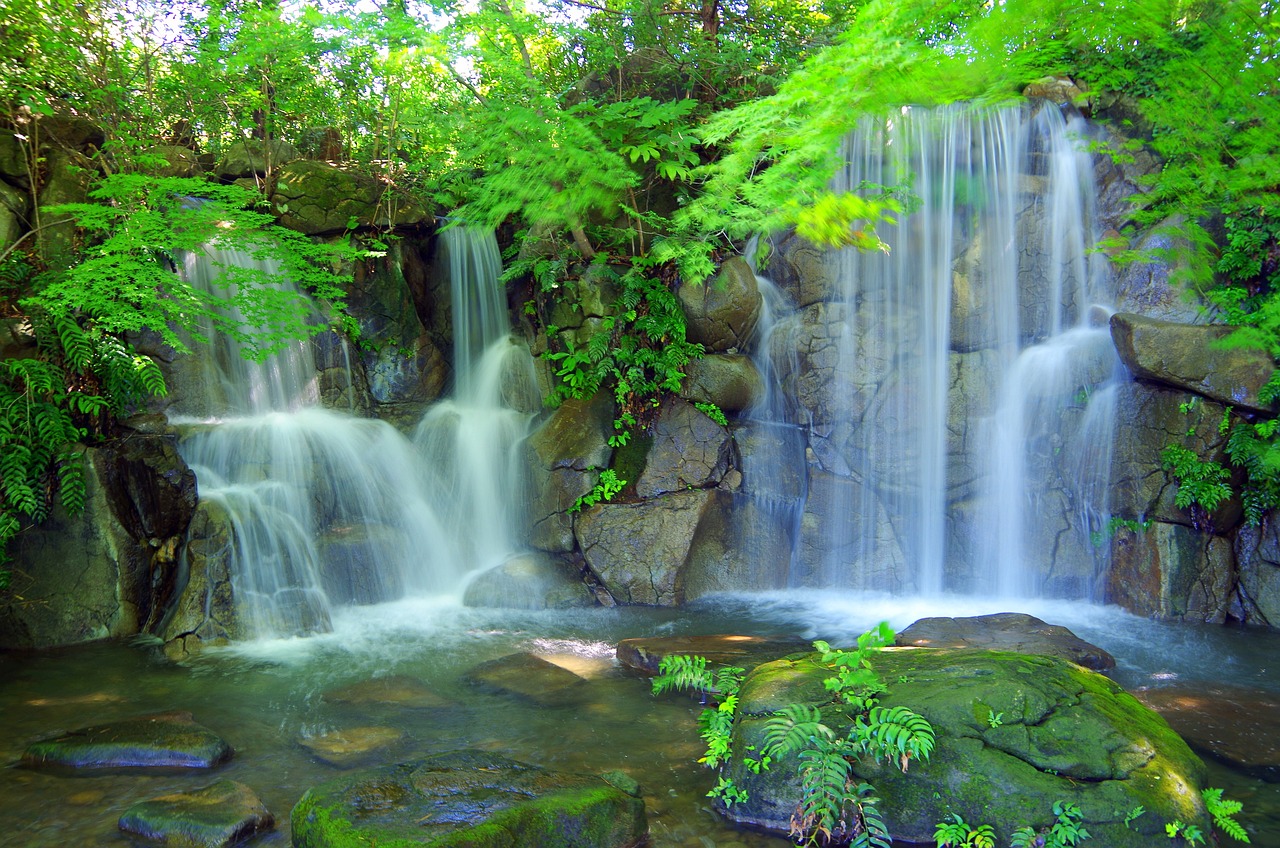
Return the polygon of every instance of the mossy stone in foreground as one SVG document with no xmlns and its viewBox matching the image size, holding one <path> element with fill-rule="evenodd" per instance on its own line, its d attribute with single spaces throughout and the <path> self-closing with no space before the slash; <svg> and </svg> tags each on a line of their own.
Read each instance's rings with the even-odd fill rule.
<svg viewBox="0 0 1280 848">
<path fill-rule="evenodd" d="M 928 763 L 912 762 L 904 775 L 894 765 L 865 759 L 855 764 L 855 773 L 876 788 L 883 816 L 895 840 L 931 843 L 935 825 L 956 813 L 971 825 L 992 824 L 1002 845 L 1019 826 L 1039 828 L 1052 824 L 1055 801 L 1077 803 L 1095 844 L 1109 848 L 1147 848 L 1164 838 L 1164 824 L 1177 820 L 1211 830 L 1200 795 L 1205 767 L 1163 719 L 1105 677 L 1061 659 L 993 651 L 897 648 L 876 652 L 871 662 L 889 689 L 880 699 L 884 707 L 907 706 L 930 720 L 936 735 L 936 747 Z M 766 722 L 776 710 L 794 702 L 821 707 L 824 721 L 842 736 L 849 732 L 821 681 L 832 673 L 811 656 L 784 659 L 758 667 L 743 681 L 733 742 L 737 755 L 725 772 L 749 793 L 749 800 L 724 811 L 729 818 L 785 834 L 800 797 L 796 755 L 780 758 L 762 775 L 751 774 L 740 757 L 749 745 L 762 746 Z M 1125 827 L 1124 816 L 1141 804 L 1147 813 Z"/>
<path fill-rule="evenodd" d="M 556 773 L 486 752 L 461 751 L 374 769 L 309 789 L 291 813 L 294 848 L 408 848 L 628 848 L 640 844 L 648 835 L 643 802 L 596 777 Z"/>
<path fill-rule="evenodd" d="M 274 827 L 274 818 L 251 789 L 243 784 L 229 780 L 222 780 L 194 792 L 165 795 L 134 805 L 119 820 L 119 829 L 173 848 L 224 848 Z"/>
<path fill-rule="evenodd" d="M 35 768 L 45 767 L 80 770 L 85 769 L 211 768 L 229 760 L 233 753 L 231 746 L 208 729 L 195 722 L 189 712 L 171 712 L 84 728 L 34 743 L 22 755 L 22 765 Z"/>
</svg>

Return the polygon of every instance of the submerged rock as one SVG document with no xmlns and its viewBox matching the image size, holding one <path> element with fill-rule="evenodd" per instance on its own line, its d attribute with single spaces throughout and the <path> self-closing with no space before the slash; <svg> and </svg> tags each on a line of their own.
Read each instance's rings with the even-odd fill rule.
<svg viewBox="0 0 1280 848">
<path fill-rule="evenodd" d="M 467 673 L 468 680 L 474 684 L 505 694 L 517 696 L 543 706 L 560 706 L 575 701 L 584 682 L 583 678 L 568 670 L 532 654 L 522 653 L 508 655 L 476 666 Z"/>
<path fill-rule="evenodd" d="M 1246 772 L 1271 782 L 1280 782 L 1280 695 L 1257 689 L 1229 686 L 1175 686 L 1137 690 L 1134 694 L 1137 698 L 1161 714 L 1178 733 L 1196 750 Z"/>
<path fill-rule="evenodd" d="M 855 776 L 875 786 L 880 812 L 895 840 L 930 843 L 936 824 L 956 814 L 971 824 L 988 823 L 995 828 L 998 844 L 1007 844 L 1012 832 L 1023 825 L 1039 829 L 1052 823 L 1054 802 L 1074 802 L 1084 814 L 1083 824 L 1099 844 L 1114 848 L 1145 848 L 1164 838 L 1164 823 L 1180 820 L 1209 832 L 1210 824 L 1200 794 L 1205 767 L 1163 719 L 1105 677 L 1061 659 L 991 651 L 899 648 L 876 652 L 871 665 L 890 688 L 880 698 L 883 707 L 906 706 L 928 719 L 936 735 L 936 746 L 928 762 L 912 762 L 908 771 L 866 757 L 853 763 Z M 812 656 L 779 660 L 756 668 L 742 684 L 732 748 L 737 752 L 724 774 L 747 792 L 750 799 L 724 810 L 730 819 L 785 835 L 801 798 L 796 754 L 776 758 L 771 768 L 758 775 L 747 768 L 740 753 L 763 744 L 766 724 L 776 711 L 792 703 L 821 707 L 823 720 L 840 736 L 849 733 L 850 721 L 841 718 L 822 682 L 832 673 Z M 1140 804 L 1148 813 L 1126 826 L 1125 814 Z"/>
<path fill-rule="evenodd" d="M 342 729 L 299 739 L 299 744 L 322 762 L 341 768 L 347 768 L 365 763 L 375 755 L 381 754 L 404 738 L 404 733 L 392 727 L 367 726 Z"/>
<path fill-rule="evenodd" d="M 936 617 L 920 619 L 897 634 L 895 644 L 900 647 L 974 648 L 1058 657 L 1088 668 L 1100 671 L 1116 667 L 1114 657 L 1101 648 L 1081 639 L 1066 627 L 1049 624 L 1031 615 L 1020 613 L 998 613 L 989 615 L 962 618 Z"/>
<path fill-rule="evenodd" d="M 628 848 L 641 844 L 648 835 L 643 801 L 596 777 L 556 773 L 483 751 L 461 751 L 375 769 L 309 789 L 292 812 L 292 835 L 295 848 L 334 848 L 357 845 L 405 845 L 465 848 Z"/>
<path fill-rule="evenodd" d="M 393 705 L 413 709 L 433 709 L 448 706 L 449 701 L 436 693 L 420 680 L 404 675 L 392 675 L 359 682 L 324 693 L 324 699 L 332 703 L 365 706 L 373 704 Z"/>
<path fill-rule="evenodd" d="M 195 722 L 189 712 L 170 712 L 84 728 L 31 744 L 22 755 L 22 764 L 34 768 L 62 768 L 78 770 L 139 768 L 211 768 L 232 759 L 233 751 L 229 744 L 208 729 Z"/>
<path fill-rule="evenodd" d="M 463 603 L 470 607 L 518 609 L 560 609 L 593 606 L 595 601 L 590 592 L 577 574 L 569 566 L 542 552 L 532 552 L 514 556 L 503 563 L 479 574 L 469 582 L 464 594 Z"/>
<path fill-rule="evenodd" d="M 656 675 L 662 659 L 668 656 L 680 655 L 703 656 L 712 664 L 737 666 L 748 669 L 790 654 L 808 650 L 809 643 L 801 639 L 785 637 L 766 637 L 725 634 L 720 635 L 632 638 L 620 640 L 616 652 L 620 663 L 650 675 Z"/>
<path fill-rule="evenodd" d="M 199 790 L 156 797 L 133 806 L 119 819 L 119 828 L 125 832 L 177 848 L 223 848 L 274 828 L 274 817 L 249 786 L 230 780 L 223 780 Z"/>
</svg>

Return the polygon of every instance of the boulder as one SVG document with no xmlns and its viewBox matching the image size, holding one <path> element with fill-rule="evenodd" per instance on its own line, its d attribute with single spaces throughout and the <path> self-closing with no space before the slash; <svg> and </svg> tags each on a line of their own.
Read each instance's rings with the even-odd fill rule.
<svg viewBox="0 0 1280 848">
<path fill-rule="evenodd" d="M 403 675 L 391 675 L 370 679 L 325 692 L 323 696 L 326 702 L 364 708 L 373 705 L 389 705 L 411 709 L 437 709 L 449 706 L 449 701 L 435 692 L 420 680 Z"/>
<path fill-rule="evenodd" d="M 0 129 L 0 181 L 25 189 L 30 187 L 27 157 L 27 145 L 18 139 L 18 133 L 13 128 L 5 127 Z"/>
<path fill-rule="evenodd" d="M 644 470 L 636 484 L 636 494 L 643 498 L 651 498 L 671 492 L 716 486 L 729 468 L 732 442 L 729 432 L 691 404 L 679 399 L 672 399 L 665 404 L 652 428 L 652 444 L 647 456 Z"/>
<path fill-rule="evenodd" d="M 1273 408 L 1259 399 L 1258 394 L 1275 369 L 1275 362 L 1263 350 L 1223 347 L 1221 342 L 1237 328 L 1219 325 L 1188 325 L 1148 318 L 1130 313 L 1117 313 L 1111 317 L 1112 335 L 1121 360 L 1135 377 L 1188 391 L 1239 409 L 1270 414 Z"/>
<path fill-rule="evenodd" d="M 766 392 L 761 375 L 750 358 L 744 355 L 712 354 L 689 362 L 685 367 L 686 378 L 681 386 L 680 396 L 691 402 L 713 403 L 723 412 L 730 415 L 747 409 L 758 403 Z"/>
<path fill-rule="evenodd" d="M 682 572 L 686 603 L 715 593 L 769 590 L 788 585 L 790 567 L 800 509 L 800 501 L 777 500 L 747 495 L 722 488 L 713 491 L 713 499 L 697 526 Z M 725 480 L 736 472 L 730 471 Z"/>
<path fill-rule="evenodd" d="M 1097 671 L 1115 668 L 1115 658 L 1106 651 L 1079 638 L 1066 627 L 1049 624 L 1033 616 L 1021 613 L 999 613 L 965 618 L 933 617 L 917 620 L 896 635 L 895 645 L 900 647 L 963 648 L 1003 651 L 1057 657 Z"/>
<path fill-rule="evenodd" d="M 32 768 L 52 768 L 79 771 L 105 769 L 143 769 L 166 768 L 202 769 L 213 768 L 230 760 L 233 754 L 231 747 L 213 732 L 194 721 L 190 713 L 172 712 L 88 727 L 37 742 L 27 747 L 22 756 L 22 765 Z"/>
<path fill-rule="evenodd" d="M 1121 313 L 1136 313 L 1148 319 L 1176 322 L 1183 324 L 1202 324 L 1205 320 L 1205 314 L 1199 303 L 1188 297 L 1186 288 L 1175 279 L 1179 269 L 1178 259 L 1170 258 L 1176 243 L 1171 235 L 1158 227 L 1137 240 L 1132 248 L 1147 259 L 1126 263 L 1115 271 L 1116 304 Z"/>
<path fill-rule="evenodd" d="M 800 521 L 799 542 L 788 585 L 814 587 L 837 585 L 864 590 L 900 593 L 913 589 L 905 555 L 898 540 L 898 533 L 878 496 L 867 486 L 851 478 L 810 468 L 808 494 Z"/>
<path fill-rule="evenodd" d="M 1155 618 L 1222 623 L 1226 618 L 1235 582 L 1233 546 L 1227 539 L 1202 533 L 1182 525 L 1155 521 L 1143 529 L 1118 528 L 1111 539 L 1111 562 L 1104 589 L 1104 601 L 1120 605 L 1136 615 Z"/>
<path fill-rule="evenodd" d="M 119 828 L 126 833 L 176 848 L 225 848 L 274 828 L 274 818 L 250 787 L 232 780 L 222 780 L 198 790 L 168 794 L 132 805 L 119 819 Z"/>
<path fill-rule="evenodd" d="M 0 181 L 0 252 L 9 249 L 27 229 L 29 204 L 28 194 Z"/>
<path fill-rule="evenodd" d="M 513 696 L 543 707 L 563 706 L 579 700 L 585 679 L 571 671 L 531 653 L 515 653 L 479 664 L 467 672 L 466 679 L 475 685 L 501 694 Z"/>
<path fill-rule="evenodd" d="M 43 166 L 44 178 L 37 201 L 39 207 L 86 202 L 93 166 L 92 162 L 82 154 L 74 150 L 52 148 L 45 153 Z M 77 225 L 62 216 L 54 219 L 55 223 L 45 223 L 35 237 L 42 255 L 49 264 L 65 269 L 75 263 L 77 255 Z"/>
<path fill-rule="evenodd" d="M 1047 76 L 1026 85 L 1022 92 L 1023 96 L 1029 98 L 1042 98 L 1056 104 L 1080 104 L 1084 96 L 1084 92 L 1074 81 L 1067 77 Z"/>
<path fill-rule="evenodd" d="M 372 726 L 360 726 L 329 731 L 299 738 L 298 744 L 322 762 L 340 768 L 347 768 L 370 764 L 377 758 L 386 759 L 386 752 L 404 739 L 404 733 L 392 727 Z"/>
<path fill-rule="evenodd" d="M 315 160 L 296 160 L 280 168 L 271 197 L 272 206 L 282 225 L 309 235 L 344 232 L 351 229 L 374 227 L 386 228 L 432 224 L 436 220 L 423 203 L 370 177 Z"/>
<path fill-rule="evenodd" d="M 167 145 L 156 145 L 144 151 L 140 160 L 141 171 L 157 177 L 176 177 L 187 178 L 200 176 L 204 171 L 195 151 L 185 146 Z"/>
<path fill-rule="evenodd" d="M 257 138 L 233 144 L 225 151 L 212 170 L 215 175 L 225 181 L 263 176 L 298 158 L 300 154 L 292 144 L 278 140 L 268 143 Z"/>
<path fill-rule="evenodd" d="M 692 342 L 703 344 L 708 351 L 717 353 L 734 352 L 745 348 L 751 339 L 760 315 L 762 300 L 754 273 L 745 260 L 739 257 L 732 257 L 724 262 L 719 273 L 714 280 L 696 285 L 685 282 L 676 292 L 687 321 L 687 339 Z"/>
<path fill-rule="evenodd" d="M 598 777 L 552 772 L 488 752 L 460 751 L 370 770 L 308 789 L 291 814 L 293 845 L 297 848 L 342 848 L 355 845 L 409 845 L 444 848 L 545 848 L 632 848 L 644 842 L 648 831 L 643 800 L 618 789 Z"/>
<path fill-rule="evenodd" d="M 890 688 L 879 699 L 883 707 L 907 706 L 930 721 L 937 740 L 931 758 L 900 773 L 896 765 L 865 757 L 852 763 L 855 776 L 875 786 L 879 810 L 895 841 L 930 843 L 937 823 L 959 814 L 969 824 L 992 824 L 998 845 L 1008 844 L 1012 831 L 1024 825 L 1039 829 L 1052 823 L 1055 802 L 1076 803 L 1094 840 L 1111 848 L 1145 848 L 1164 838 L 1164 824 L 1178 819 L 1209 833 L 1210 822 L 1199 794 L 1205 767 L 1165 721 L 1105 677 L 1057 658 L 984 651 L 898 648 L 873 653 L 871 666 Z M 762 744 L 766 723 L 777 710 L 793 703 L 821 707 L 823 720 L 841 737 L 851 728 L 834 707 L 822 681 L 832 673 L 811 655 L 763 664 L 750 673 L 742 685 L 732 738 L 734 754 L 724 773 L 748 794 L 748 799 L 723 811 L 733 821 L 785 835 L 801 798 L 796 754 L 776 758 L 769 769 L 757 775 L 745 766 L 742 753 Z M 1123 817 L 1140 804 L 1147 812 L 1127 827 Z"/>
<path fill-rule="evenodd" d="M 172 609 L 157 632 L 165 641 L 165 654 L 176 661 L 183 660 L 209 646 L 223 645 L 244 635 L 238 621 L 230 569 L 235 544 L 234 531 L 229 515 L 220 501 L 200 501 L 190 525 L 186 542 L 185 581 L 176 581 L 176 597 Z"/>
<path fill-rule="evenodd" d="M 561 609 L 594 606 L 595 600 L 576 571 L 545 553 L 534 552 L 517 555 L 497 566 L 476 575 L 467 585 L 463 599 L 464 605 L 472 607 L 518 609 Z"/>
<path fill-rule="evenodd" d="M 638 503 L 626 504 L 598 504 L 581 512 L 575 526 L 576 539 L 589 567 L 619 603 L 665 606 L 681 605 L 686 600 L 683 572 L 697 527 L 716 498 L 710 489 L 672 494 Z"/>
<path fill-rule="evenodd" d="M 820 301 L 840 299 L 841 294 L 832 263 L 823 249 L 789 231 L 783 236 L 771 239 L 772 249 L 763 268 L 763 273 L 775 283 L 797 307 L 804 308 Z"/>
<path fill-rule="evenodd" d="M 590 400 L 567 400 L 533 431 L 524 444 L 524 463 L 526 471 L 526 513 L 529 524 L 528 541 L 533 547 L 549 552 L 568 552 L 574 549 L 574 519 L 570 510 L 580 497 L 592 491 L 599 477 L 599 470 L 607 467 L 614 452 L 608 441 L 613 434 L 614 407 L 610 398 L 602 393 Z"/>
</svg>

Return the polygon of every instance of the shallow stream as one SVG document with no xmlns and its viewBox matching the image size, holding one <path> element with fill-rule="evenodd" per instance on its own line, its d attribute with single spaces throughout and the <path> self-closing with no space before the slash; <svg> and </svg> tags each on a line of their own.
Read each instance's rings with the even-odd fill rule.
<svg viewBox="0 0 1280 848">
<path fill-rule="evenodd" d="M 154 646 L 109 643 L 33 654 L 0 654 L 0 713 L 4 718 L 0 779 L 0 842 L 9 847 L 124 846 L 130 843 L 115 827 L 120 814 L 138 800 L 201 787 L 222 776 L 249 784 L 277 817 L 277 830 L 250 843 L 254 846 L 288 846 L 289 811 L 308 787 L 347 773 L 314 759 L 298 739 L 343 728 L 384 725 L 404 732 L 404 741 L 381 758 L 403 759 L 465 747 L 480 747 L 562 770 L 597 772 L 620 768 L 642 783 L 654 848 L 783 848 L 787 841 L 729 827 L 712 810 L 704 794 L 714 781 L 698 764 L 697 703 L 677 696 L 651 697 L 647 680 L 615 664 L 616 640 L 636 636 L 724 633 L 791 635 L 843 643 L 883 619 L 900 629 L 924 615 L 973 615 L 1007 610 L 1008 604 L 981 604 L 969 599 L 911 600 L 819 593 L 727 597 L 686 609 L 625 608 L 543 613 L 469 609 L 444 601 L 410 601 L 342 610 L 330 635 L 250 643 L 211 652 L 183 667 L 164 660 Z M 1161 624 L 1097 606 L 1027 602 L 1016 608 L 1070 628 L 1117 656 L 1116 679 L 1128 688 L 1169 687 L 1208 691 L 1223 684 L 1280 697 L 1280 633 Z M 237 756 L 214 774 L 55 776 L 15 767 L 26 744 L 59 731 L 167 710 L 186 710 L 233 745 Z M 587 677 L 583 698 L 570 707 L 540 707 L 474 688 L 460 678 L 474 664 L 518 651 L 533 652 Z M 1209 760 L 1210 782 L 1246 804 L 1242 817 L 1256 845 L 1280 845 L 1280 783 L 1268 783 Z M 323 693 L 390 674 L 417 678 L 452 703 L 444 709 L 412 709 L 393 704 L 342 704 Z M 1275 745 L 1261 728 L 1259 745 Z"/>
</svg>

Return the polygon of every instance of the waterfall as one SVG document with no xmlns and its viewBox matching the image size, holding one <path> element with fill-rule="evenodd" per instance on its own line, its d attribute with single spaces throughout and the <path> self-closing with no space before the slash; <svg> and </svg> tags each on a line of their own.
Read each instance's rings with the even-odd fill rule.
<svg viewBox="0 0 1280 848">
<path fill-rule="evenodd" d="M 469 573 L 514 547 L 505 517 L 516 486 L 511 453 L 530 416 L 508 408 L 516 399 L 526 407 L 537 400 L 528 351 L 507 338 L 505 310 L 498 278 L 500 261 L 492 235 L 456 230 L 444 238 L 454 288 L 455 396 L 429 410 L 413 443 L 388 423 L 319 408 L 315 359 L 310 342 L 299 342 L 260 363 L 243 358 L 235 339 L 207 327 L 202 397 L 186 396 L 170 418 L 184 430 L 179 449 L 196 474 L 202 503 L 216 504 L 225 514 L 234 541 L 229 568 L 241 628 L 248 637 L 286 636 L 328 629 L 333 609 L 342 604 L 379 602 L 412 595 L 456 593 Z M 183 272 L 190 283 L 210 289 L 225 285 L 225 269 L 255 268 L 286 290 L 292 285 L 276 268 L 248 257 L 211 248 L 184 258 Z"/>
<path fill-rule="evenodd" d="M 878 186 L 908 186 L 916 199 L 895 222 L 878 228 L 888 253 L 842 250 L 828 255 L 827 278 L 799 286 L 799 308 L 779 321 L 761 352 L 791 401 L 781 414 L 809 432 L 808 489 L 797 550 L 780 585 L 834 586 L 925 594 L 953 591 L 1026 595 L 1043 591 L 1066 596 L 1087 595 L 1094 564 L 1088 533 L 1105 520 L 1105 480 L 1111 420 L 1096 406 L 1116 365 L 1104 319 L 1109 313 L 1105 260 L 1090 251 L 1097 240 L 1091 158 L 1078 147 L 1083 128 L 1048 106 L 985 110 L 961 105 L 933 110 L 904 108 L 879 121 L 865 120 L 845 139 L 834 191 L 875 191 Z"/>
<path fill-rule="evenodd" d="M 498 565 L 521 548 L 515 532 L 522 519 L 517 512 L 522 485 L 516 447 L 527 434 L 529 422 L 541 404 L 532 358 L 526 345 L 511 338 L 500 276 L 501 256 L 492 231 L 457 226 L 441 234 L 441 251 L 449 266 L 453 312 L 455 386 L 451 398 L 433 406 L 416 429 L 414 441 L 425 460 L 428 487 L 439 512 L 454 535 L 463 557 L 478 570 Z"/>
</svg>

